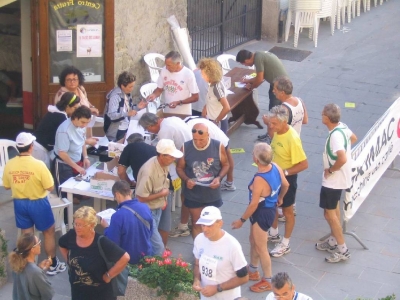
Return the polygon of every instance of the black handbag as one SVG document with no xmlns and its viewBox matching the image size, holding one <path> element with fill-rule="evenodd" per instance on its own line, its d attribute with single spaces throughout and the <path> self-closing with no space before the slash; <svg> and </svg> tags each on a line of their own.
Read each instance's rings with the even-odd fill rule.
<svg viewBox="0 0 400 300">
<path fill-rule="evenodd" d="M 127 285 L 129 272 L 127 265 L 123 270 L 123 271 L 113 278 L 111 280 L 110 284 L 112 285 L 113 295 L 116 296 L 124 296 Z M 115 262 L 111 262 L 107 259 L 103 250 L 101 246 L 100 241 L 104 236 L 102 234 L 98 239 L 97 244 L 98 242 L 98 247 L 101 255 L 105 262 L 107 267 L 107 270 L 110 270 L 115 264 Z"/>
</svg>

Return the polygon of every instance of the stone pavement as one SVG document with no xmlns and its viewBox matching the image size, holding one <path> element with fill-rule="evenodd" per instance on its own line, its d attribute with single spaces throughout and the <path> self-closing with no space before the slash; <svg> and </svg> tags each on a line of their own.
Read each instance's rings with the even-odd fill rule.
<svg viewBox="0 0 400 300">
<path fill-rule="evenodd" d="M 298 185 L 296 225 L 291 240 L 291 252 L 283 257 L 272 259 L 273 273 L 285 271 L 290 274 L 298 290 L 316 299 L 355 299 L 359 297 L 375 299 L 394 293 L 400 298 L 400 216 L 400 196 L 397 186 L 400 176 L 399 172 L 387 171 L 356 214 L 349 222 L 348 229 L 353 230 L 370 249 L 365 251 L 351 236 L 345 236 L 352 255 L 349 261 L 330 265 L 323 260 L 327 254 L 315 249 L 314 245 L 317 240 L 329 232 L 329 228 L 318 205 L 322 166 L 322 153 L 328 130 L 321 123 L 321 110 L 326 103 L 336 102 L 342 109 L 342 121 L 348 124 L 360 140 L 374 123 L 400 94 L 400 79 L 398 70 L 400 66 L 400 47 L 399 36 L 400 20 L 397 16 L 400 9 L 400 2 L 391 0 L 365 13 L 345 25 L 348 30 L 336 31 L 334 36 L 330 36 L 328 22 L 322 22 L 319 33 L 318 48 L 314 48 L 312 41 L 308 39 L 308 30 L 300 34 L 298 49 L 312 51 L 311 55 L 302 62 L 283 61 L 294 84 L 294 95 L 299 96 L 305 101 L 309 116 L 309 124 L 303 126 L 301 138 L 309 161 L 309 168 L 299 175 Z M 242 125 L 231 137 L 231 148 L 244 148 L 247 153 L 234 155 L 235 163 L 235 183 L 237 190 L 233 192 L 223 192 L 224 204 L 221 208 L 225 223 L 224 228 L 239 240 L 248 259 L 249 252 L 249 221 L 240 230 L 230 230 L 230 223 L 241 216 L 248 203 L 247 185 L 256 170 L 252 165 L 252 148 L 257 135 L 263 132 L 252 125 Z M 5 229 L 10 251 L 15 246 L 16 232 L 10 193 L 0 188 L 0 228 Z M 175 255 L 182 254 L 183 258 L 192 263 L 192 237 L 170 238 L 169 246 Z M 70 299 L 69 285 L 66 272 L 51 278 L 57 294 L 54 299 Z M 254 41 L 230 51 L 233 55 L 242 48 L 265 51 L 275 46 L 292 47 L 293 37 L 286 43 L 278 44 L 262 41 Z M 261 113 L 266 112 L 268 105 L 268 84 L 263 84 L 258 90 Z M 265 299 L 267 293 L 255 294 L 248 290 L 249 283 L 242 287 L 242 295 L 250 299 Z M 12 282 L 0 289 L 0 299 L 11 299 Z M 356 102 L 356 108 L 344 108 L 344 102 Z M 179 222 L 179 207 L 173 215 L 175 224 Z M 399 156 L 395 164 L 400 165 Z M 283 222 L 279 229 L 283 233 Z M 269 244 L 270 249 L 275 245 Z"/>
</svg>

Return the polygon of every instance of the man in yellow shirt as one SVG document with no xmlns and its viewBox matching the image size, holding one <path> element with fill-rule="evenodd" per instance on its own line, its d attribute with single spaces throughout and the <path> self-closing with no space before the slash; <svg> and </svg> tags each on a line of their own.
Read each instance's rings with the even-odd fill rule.
<svg viewBox="0 0 400 300">
<path fill-rule="evenodd" d="M 287 124 L 288 120 L 288 112 L 286 108 L 281 105 L 272 108 L 269 113 L 269 127 L 274 133 L 271 144 L 274 154 L 273 161 L 282 168 L 289 184 L 289 188 L 283 200 L 281 207 L 286 220 L 285 227 L 285 233 L 281 242 L 278 232 L 278 213 L 276 213 L 275 220 L 269 231 L 271 241 L 279 242 L 276 246 L 270 253 L 272 257 L 279 257 L 290 252 L 289 240 L 291 236 L 295 223 L 295 219 L 293 211 L 293 205 L 295 201 L 297 186 L 297 177 L 300 172 L 308 168 L 308 163 L 299 135 L 291 126 Z"/>
<path fill-rule="evenodd" d="M 17 148 L 19 152 L 18 156 L 8 161 L 5 167 L 3 175 L 3 184 L 6 189 L 11 189 L 14 202 L 14 210 L 17 227 L 21 229 L 22 234 L 33 232 L 35 226 L 37 230 L 42 231 L 44 238 L 44 246 L 46 254 L 52 258 L 52 264 L 47 271 L 47 275 L 55 275 L 66 270 L 65 263 L 60 262 L 56 256 L 55 243 L 55 232 L 54 217 L 47 196 L 48 192 L 54 190 L 54 182 L 51 174 L 44 162 L 36 159 L 32 157 L 33 148 L 36 137 L 29 133 L 23 132 L 16 137 Z"/>
</svg>

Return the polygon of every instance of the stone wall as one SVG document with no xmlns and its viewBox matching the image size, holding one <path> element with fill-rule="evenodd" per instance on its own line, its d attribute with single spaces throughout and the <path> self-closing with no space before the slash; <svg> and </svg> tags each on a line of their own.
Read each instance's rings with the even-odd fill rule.
<svg viewBox="0 0 400 300">
<path fill-rule="evenodd" d="M 143 60 L 143 56 L 148 53 L 155 52 L 160 53 L 164 55 L 174 49 L 170 26 L 167 21 L 168 16 L 175 15 L 179 22 L 181 27 L 187 27 L 186 23 L 187 13 L 187 0 L 170 0 L 166 1 L 150 0 L 116 0 L 115 4 L 115 56 L 114 66 L 115 82 L 121 71 L 131 71 L 137 78 L 134 95 L 139 95 L 139 88 L 144 83 L 150 81 L 150 77 L 148 69 Z"/>
</svg>

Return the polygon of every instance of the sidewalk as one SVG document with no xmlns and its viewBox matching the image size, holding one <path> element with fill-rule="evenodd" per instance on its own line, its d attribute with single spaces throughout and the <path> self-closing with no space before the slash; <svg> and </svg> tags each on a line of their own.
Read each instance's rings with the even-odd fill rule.
<svg viewBox="0 0 400 300">
<path fill-rule="evenodd" d="M 294 84 L 294 95 L 302 98 L 306 104 L 309 116 L 309 124 L 303 126 L 301 138 L 309 161 L 309 168 L 299 175 L 298 186 L 296 223 L 291 241 L 291 252 L 283 257 L 272 259 L 273 273 L 287 271 L 294 281 L 297 290 L 309 295 L 315 300 L 355 299 L 359 297 L 375 299 L 394 293 L 400 298 L 400 215 L 400 195 L 398 187 L 400 172 L 387 171 L 375 188 L 348 225 L 348 230 L 356 233 L 370 249 L 365 251 L 351 236 L 345 236 L 352 255 L 349 261 L 330 265 L 323 260 L 327 254 L 315 249 L 315 242 L 330 231 L 318 204 L 322 169 L 322 153 L 328 129 L 321 123 L 321 110 L 326 103 L 336 102 L 342 109 L 342 119 L 361 140 L 372 125 L 400 95 L 400 41 L 398 32 L 400 25 L 398 14 L 400 10 L 400 2 L 391 0 L 365 13 L 344 26 L 350 30 L 336 31 L 334 36 L 330 36 L 329 22 L 322 22 L 319 32 L 318 48 L 314 48 L 312 41 L 308 39 L 308 29 L 300 34 L 298 49 L 312 51 L 311 55 L 301 62 L 283 61 Z M 247 153 L 234 155 L 235 165 L 234 179 L 237 190 L 233 192 L 223 192 L 224 204 L 221 208 L 225 224 L 224 228 L 241 242 L 247 260 L 249 256 L 249 221 L 241 229 L 233 231 L 229 228 L 232 221 L 239 218 L 248 204 L 247 185 L 257 169 L 252 166 L 252 149 L 257 136 L 265 132 L 252 125 L 242 125 L 231 137 L 230 148 L 244 148 Z M 0 187 L 0 228 L 5 229 L 10 251 L 15 247 L 16 233 L 13 208 L 9 192 Z M 191 237 L 170 238 L 169 246 L 174 255 L 182 254 L 184 260 L 193 261 Z M 70 299 L 67 271 L 54 277 L 50 277 L 57 294 L 54 299 Z M 261 41 L 254 41 L 230 51 L 234 55 L 241 49 L 266 51 L 275 46 L 293 48 L 292 36 L 287 43 L 277 44 Z M 268 109 L 268 84 L 264 83 L 258 90 L 261 114 Z M 250 282 L 242 287 L 242 295 L 250 299 L 265 299 L 268 293 L 255 294 L 249 291 Z M 0 292 L 0 299 L 11 299 L 12 283 L 8 283 Z M 180 208 L 173 213 L 174 225 L 179 222 Z M 344 102 L 356 102 L 356 108 L 344 108 Z M 284 232 L 283 223 L 279 223 L 280 233 Z M 400 156 L 395 163 L 400 167 Z"/>
</svg>

